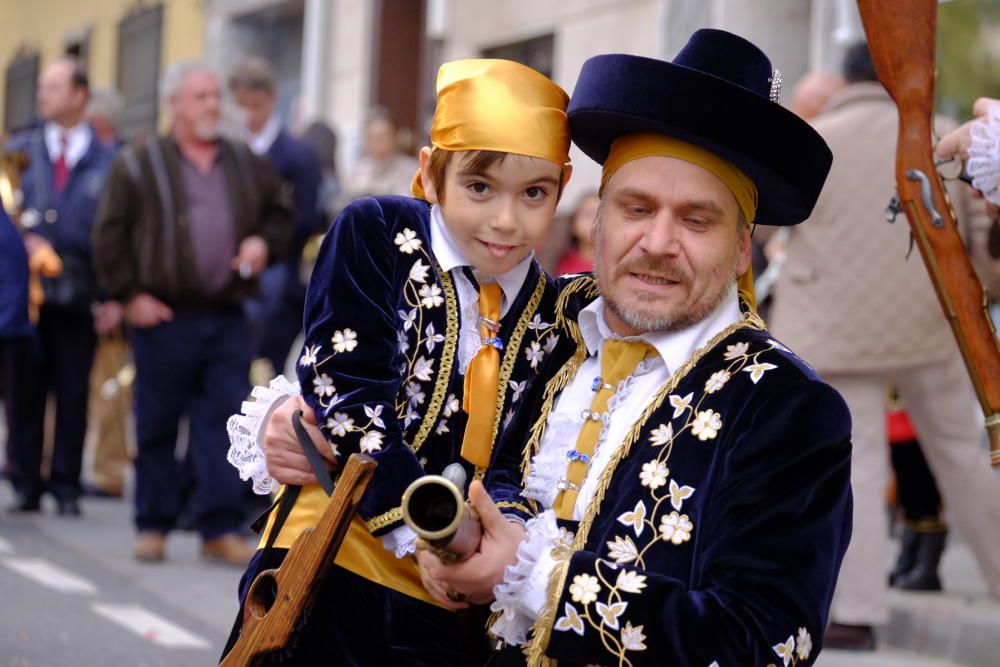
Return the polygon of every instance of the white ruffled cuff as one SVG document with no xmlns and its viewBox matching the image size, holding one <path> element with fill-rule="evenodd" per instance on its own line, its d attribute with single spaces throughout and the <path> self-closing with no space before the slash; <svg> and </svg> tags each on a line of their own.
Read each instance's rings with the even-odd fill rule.
<svg viewBox="0 0 1000 667">
<path fill-rule="evenodd" d="M 555 563 L 551 555 L 556 540 L 561 536 L 554 513 L 550 510 L 527 522 L 527 537 L 519 546 L 517 552 L 517 562 L 505 568 L 504 581 L 494 587 L 495 600 L 491 606 L 491 610 L 500 614 L 489 629 L 492 633 L 512 645 L 524 644 L 529 631 L 543 609 L 546 602 L 548 582 Z"/>
<path fill-rule="evenodd" d="M 279 375 L 270 381 L 267 387 L 255 386 L 250 395 L 256 400 L 243 402 L 241 407 L 242 413 L 231 416 L 226 424 L 231 444 L 226 458 L 230 464 L 236 467 L 242 480 L 253 479 L 253 491 L 260 495 L 270 494 L 278 489 L 279 483 L 268 474 L 262 445 L 267 422 L 273 412 L 290 397 L 301 395 L 299 382 L 290 382 L 284 375 Z"/>
<path fill-rule="evenodd" d="M 415 553 L 417 536 L 410 527 L 404 524 L 381 536 L 381 540 L 384 548 L 393 552 L 396 558 L 403 558 L 411 554 Z"/>
<path fill-rule="evenodd" d="M 966 165 L 966 172 L 971 178 L 973 187 L 982 192 L 988 201 L 1000 206 L 1000 193 L 997 186 L 1000 181 L 1000 103 L 989 106 L 986 117 L 971 125 L 971 143 L 968 149 L 968 159 Z"/>
</svg>

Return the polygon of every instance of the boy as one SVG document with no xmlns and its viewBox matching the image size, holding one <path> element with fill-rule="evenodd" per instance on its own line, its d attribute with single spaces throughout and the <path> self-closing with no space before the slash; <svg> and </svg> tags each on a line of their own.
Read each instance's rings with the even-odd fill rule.
<svg viewBox="0 0 1000 667">
<path fill-rule="evenodd" d="M 450 604 L 439 603 L 423 588 L 414 559 L 415 535 L 401 523 L 400 497 L 411 481 L 460 460 L 473 478 L 488 475 L 518 476 L 519 452 L 500 463 L 498 442 L 528 395 L 543 383 L 537 379 L 556 346 L 554 287 L 532 258 L 531 248 L 547 232 L 569 172 L 565 92 L 537 72 L 516 63 L 494 60 L 469 60 L 444 64 L 437 79 L 438 102 L 431 131 L 432 148 L 423 148 L 413 190 L 417 198 L 383 197 L 362 199 L 347 207 L 324 241 L 306 297 L 305 348 L 298 367 L 304 396 L 279 408 L 269 432 L 281 425 L 289 435 L 288 416 L 301 400 L 315 415 L 323 455 L 334 461 L 360 450 L 377 459 L 378 467 L 311 617 L 292 653 L 297 664 L 470 664 L 482 632 L 462 633 L 454 610 L 467 606 L 453 590 Z M 257 571 L 278 565 L 297 535 L 317 522 L 328 500 L 318 485 L 305 486 L 283 526 L 270 517 L 258 552 L 241 583 L 241 599 Z M 232 459 L 244 476 L 254 476 L 258 490 L 270 490 L 256 436 L 288 388 L 278 379 L 271 388 L 256 390 L 259 401 L 231 420 Z M 525 507 L 503 504 L 503 512 L 521 522 L 530 515 Z"/>
</svg>

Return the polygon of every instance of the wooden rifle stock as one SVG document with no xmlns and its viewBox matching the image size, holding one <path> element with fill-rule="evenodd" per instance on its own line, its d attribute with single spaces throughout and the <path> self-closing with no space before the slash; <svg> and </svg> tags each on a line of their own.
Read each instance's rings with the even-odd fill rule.
<svg viewBox="0 0 1000 667">
<path fill-rule="evenodd" d="M 935 166 L 931 144 L 934 94 L 937 0 L 857 0 L 877 75 L 896 103 L 899 115 L 896 176 L 899 199 L 946 316 L 952 327 L 986 418 L 986 427 L 989 433 L 992 465 L 1000 468 L 1000 350 L 995 329 L 986 309 L 985 293 L 974 271 L 959 233 L 953 210 Z"/>
<path fill-rule="evenodd" d="M 221 662 L 219 667 L 248 667 L 263 664 L 269 655 L 288 647 L 300 618 L 311 608 L 320 589 L 320 584 L 334 562 L 336 555 L 377 464 L 364 454 L 351 454 L 321 519 L 315 529 L 307 530 L 296 539 L 279 569 L 265 570 L 257 576 L 247 594 L 242 631 L 234 646 Z"/>
</svg>

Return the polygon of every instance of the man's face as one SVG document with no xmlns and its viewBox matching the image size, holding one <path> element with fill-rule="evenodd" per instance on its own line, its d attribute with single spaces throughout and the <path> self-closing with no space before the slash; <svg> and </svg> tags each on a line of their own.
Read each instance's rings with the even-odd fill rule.
<svg viewBox="0 0 1000 667">
<path fill-rule="evenodd" d="M 486 275 L 495 276 L 509 271 L 530 253 L 538 240 L 548 234 L 557 204 L 562 166 L 548 160 L 512 154 L 478 172 L 469 167 L 471 152 L 459 152 L 453 156 L 445 171 L 444 202 L 440 201 L 429 170 L 424 171 L 423 180 L 428 201 L 440 204 L 445 223 L 458 249 L 473 266 Z M 422 156 L 422 164 L 426 164 L 425 152 Z"/>
<path fill-rule="evenodd" d="M 600 291 L 608 306 L 605 315 L 611 329 L 620 335 L 635 335 L 649 331 L 671 331 L 685 328 L 705 318 L 718 306 L 737 276 L 747 269 L 750 257 L 749 229 L 739 231 L 739 209 L 734 196 L 722 181 L 705 169 L 689 162 L 667 157 L 644 157 L 625 164 L 615 173 L 605 191 L 594 234 L 597 246 L 595 268 Z"/>
<path fill-rule="evenodd" d="M 221 94 L 218 82 L 215 76 L 209 72 L 191 71 L 185 75 L 180 89 L 170 102 L 173 121 L 177 128 L 187 133 L 193 134 L 203 141 L 215 140 L 218 136 L 218 129 L 221 113 Z"/>
<path fill-rule="evenodd" d="M 252 90 L 240 89 L 233 92 L 233 99 L 237 106 L 241 109 L 244 123 L 246 127 L 250 132 L 255 134 L 260 132 L 272 114 L 276 103 L 276 98 L 273 92 L 262 90 Z"/>
<path fill-rule="evenodd" d="M 43 120 L 58 122 L 67 121 L 71 122 L 82 114 L 87 102 L 87 94 L 84 88 L 74 86 L 72 82 L 72 73 L 73 69 L 70 63 L 60 61 L 47 66 L 42 72 L 39 78 L 36 99 L 38 114 Z"/>
</svg>

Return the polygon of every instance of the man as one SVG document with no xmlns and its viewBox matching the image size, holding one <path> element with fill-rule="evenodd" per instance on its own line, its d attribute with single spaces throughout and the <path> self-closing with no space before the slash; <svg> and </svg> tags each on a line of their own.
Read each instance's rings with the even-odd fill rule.
<svg viewBox="0 0 1000 667">
<path fill-rule="evenodd" d="M 88 378 L 96 344 L 96 330 L 115 325 L 120 319 L 120 310 L 112 303 L 94 307 L 98 294 L 91 263 L 90 235 L 101 193 L 113 156 L 98 140 L 84 117 L 90 88 L 82 64 L 64 57 L 45 67 L 38 80 L 37 108 L 44 125 L 12 138 L 5 150 L 25 152 L 31 160 L 22 184 L 24 199 L 20 221 L 29 255 L 53 250 L 62 260 L 62 274 L 43 280 L 45 300 L 33 335 L 9 347 L 5 378 L 8 413 L 10 472 L 17 496 L 12 510 L 22 512 L 38 511 L 43 488 L 55 497 L 60 516 L 78 516 L 82 457 L 87 421 Z M 51 471 L 44 486 L 41 473 L 46 408 L 49 392 L 55 395 L 55 419 Z"/>
<path fill-rule="evenodd" d="M 276 112 L 277 94 L 273 70 L 265 60 L 253 58 L 240 63 L 229 76 L 229 89 L 235 103 L 242 110 L 248 146 L 258 155 L 265 157 L 278 173 L 286 188 L 290 190 L 294 207 L 295 236 L 291 251 L 286 261 L 265 271 L 261 278 L 261 297 L 247 302 L 247 313 L 256 338 L 255 356 L 268 360 L 273 371 L 282 372 L 292 344 L 301 331 L 305 287 L 300 276 L 301 251 L 310 236 L 321 230 L 323 220 L 318 205 L 321 172 L 318 159 L 310 147 L 294 138 L 284 129 Z"/>
<path fill-rule="evenodd" d="M 805 120 L 811 120 L 821 113 L 833 95 L 845 86 L 845 82 L 841 76 L 822 71 L 812 71 L 805 74 L 794 89 L 790 108 L 792 112 Z"/>
<path fill-rule="evenodd" d="M 496 596 L 494 633 L 514 645 L 501 658 L 540 665 L 547 657 L 563 664 L 807 665 L 817 655 L 838 568 L 850 533 L 849 416 L 843 402 L 801 360 L 771 338 L 755 313 L 738 305 L 736 278 L 749 268 L 750 223 L 793 224 L 808 216 L 831 163 L 824 142 L 802 121 L 778 106 L 771 63 L 755 46 L 727 32 L 699 30 L 672 63 L 621 55 L 595 57 L 585 64 L 568 110 L 575 143 L 604 167 L 596 239 L 596 279 L 576 278 L 562 289 L 567 308 L 559 318 L 573 355 L 549 383 L 524 457 L 531 459 L 520 504 L 540 511 L 525 527 L 504 519 L 477 481 L 469 491 L 485 532 L 477 554 L 445 568 L 427 551 L 418 554 L 428 588 L 442 604 L 482 603 Z M 295 464 L 294 456 L 280 456 L 272 438 L 266 453 L 274 471 Z"/>
<path fill-rule="evenodd" d="M 182 509 L 181 467 L 175 457 L 179 422 L 186 413 L 190 419 L 188 454 L 196 475 L 193 503 L 194 522 L 203 539 L 202 555 L 244 565 L 253 552 L 239 536 L 243 485 L 227 463 L 226 417 L 238 408 L 247 393 L 251 350 L 241 304 L 254 288 L 256 278 L 267 265 L 281 259 L 293 229 L 277 175 L 246 147 L 218 138 L 222 94 L 216 76 L 199 63 L 181 62 L 169 68 L 161 82 L 161 97 L 169 106 L 173 125 L 169 134 L 123 150 L 114 163 L 94 233 L 95 263 L 100 283 L 110 296 L 124 303 L 126 318 L 132 326 L 136 376 L 134 387 L 137 436 L 135 558 L 151 562 L 165 558 L 165 538 Z"/>
<path fill-rule="evenodd" d="M 888 465 L 885 411 L 889 384 L 893 384 L 906 405 L 928 463 L 957 527 L 974 552 L 991 593 L 1000 596 L 1000 483 L 990 472 L 981 424 L 968 375 L 923 263 L 907 255 L 910 231 L 904 220 L 885 225 L 882 211 L 893 189 L 898 119 L 895 104 L 878 81 L 865 43 L 856 44 L 846 53 L 843 71 L 849 85 L 834 96 L 814 125 L 836 155 L 835 167 L 809 222 L 791 233 L 787 247 L 787 262 L 775 288 L 776 297 L 771 320 L 774 332 L 803 355 L 844 396 L 854 420 L 852 480 L 856 506 L 853 543 L 845 558 L 833 608 L 829 645 L 862 649 L 875 647 L 873 628 L 889 621 L 887 573 L 890 546 L 884 512 Z M 970 202 L 963 184 L 949 193 L 960 220 L 967 218 Z M 924 558 L 938 558 L 943 547 L 943 533 L 937 533 Z"/>
<path fill-rule="evenodd" d="M 397 128 L 385 107 L 377 106 L 371 109 L 365 122 L 364 135 L 364 154 L 347 176 L 344 195 L 350 200 L 365 196 L 390 195 L 410 195 L 410 182 L 418 166 L 416 159 L 400 151 L 397 142 Z"/>
</svg>

